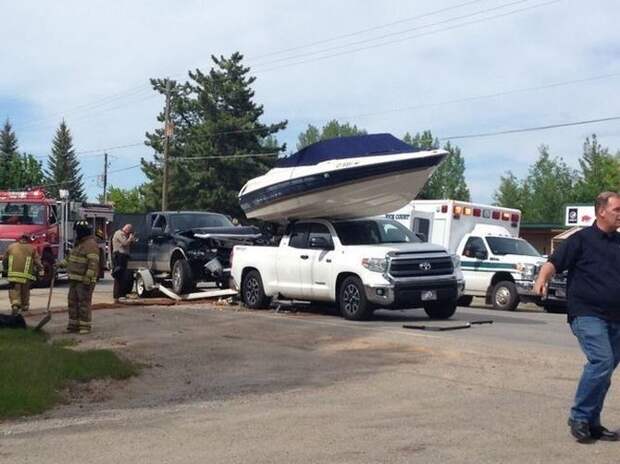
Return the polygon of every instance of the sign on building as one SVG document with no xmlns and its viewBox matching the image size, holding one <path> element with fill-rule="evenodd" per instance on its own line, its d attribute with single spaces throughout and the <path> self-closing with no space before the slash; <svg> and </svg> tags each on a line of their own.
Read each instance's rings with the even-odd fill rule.
<svg viewBox="0 0 620 464">
<path fill-rule="evenodd" d="M 566 207 L 565 220 L 565 225 L 570 227 L 577 226 L 588 226 L 592 225 L 595 219 L 595 210 L 593 205 L 570 205 Z"/>
</svg>

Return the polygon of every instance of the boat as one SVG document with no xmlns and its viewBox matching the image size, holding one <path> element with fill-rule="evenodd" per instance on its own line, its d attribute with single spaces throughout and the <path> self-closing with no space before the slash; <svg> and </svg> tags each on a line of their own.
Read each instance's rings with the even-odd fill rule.
<svg viewBox="0 0 620 464">
<path fill-rule="evenodd" d="M 272 222 L 284 222 L 292 220 L 325 217 L 341 219 L 382 215 L 399 209 L 414 199 L 434 170 L 444 159 L 449 152 L 440 149 L 430 150 L 419 150 L 389 134 L 370 134 L 330 139 L 309 145 L 296 153 L 278 160 L 276 166 L 263 175 L 249 180 L 239 192 L 240 205 L 248 218 Z"/>
</svg>

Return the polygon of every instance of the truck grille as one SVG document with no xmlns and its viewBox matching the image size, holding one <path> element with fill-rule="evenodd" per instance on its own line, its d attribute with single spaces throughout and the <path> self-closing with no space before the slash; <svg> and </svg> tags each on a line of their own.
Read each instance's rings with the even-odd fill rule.
<svg viewBox="0 0 620 464">
<path fill-rule="evenodd" d="M 444 254 L 429 255 L 427 252 L 423 255 L 408 254 L 406 255 L 402 254 L 392 257 L 388 270 L 388 274 L 395 278 L 424 277 L 428 276 L 449 275 L 453 273 L 453 264 L 452 259 Z"/>
<path fill-rule="evenodd" d="M 4 255 L 4 254 L 9 246 L 10 244 L 14 242 L 14 240 L 0 240 L 0 256 Z"/>
</svg>

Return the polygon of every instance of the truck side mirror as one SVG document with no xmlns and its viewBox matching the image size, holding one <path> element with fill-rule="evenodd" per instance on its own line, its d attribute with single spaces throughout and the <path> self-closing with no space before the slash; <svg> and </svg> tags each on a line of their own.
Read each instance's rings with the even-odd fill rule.
<svg viewBox="0 0 620 464">
<path fill-rule="evenodd" d="M 427 239 L 426 234 L 425 234 L 421 232 L 415 232 L 415 235 L 423 242 L 427 242 Z"/>
<path fill-rule="evenodd" d="M 331 250 L 334 248 L 332 243 L 325 238 L 326 237 L 311 237 L 309 241 L 309 246 L 310 248 L 327 250 Z"/>
</svg>

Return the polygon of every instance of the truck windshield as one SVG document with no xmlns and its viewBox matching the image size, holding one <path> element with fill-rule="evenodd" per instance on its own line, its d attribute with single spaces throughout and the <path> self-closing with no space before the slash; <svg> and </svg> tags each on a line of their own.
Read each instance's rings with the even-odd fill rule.
<svg viewBox="0 0 620 464">
<path fill-rule="evenodd" d="M 396 221 L 386 219 L 384 220 L 369 220 L 338 222 L 333 223 L 342 245 L 365 245 L 380 244 L 422 242 L 411 231 Z"/>
<path fill-rule="evenodd" d="M 534 247 L 524 240 L 520 239 L 503 237 L 486 237 L 487 242 L 491 251 L 495 255 L 505 255 L 510 254 L 519 255 L 534 256 L 538 257 L 542 255 L 538 252 Z"/>
<path fill-rule="evenodd" d="M 8 202 L 0 202 L 0 224 L 5 225 L 42 225 L 46 224 L 46 206 L 41 204 L 20 203 Z"/>
<path fill-rule="evenodd" d="M 218 214 L 182 214 L 175 214 L 170 217 L 173 230 L 177 230 L 184 231 L 197 228 L 222 227 L 234 227 L 230 220 L 225 216 Z"/>
</svg>

